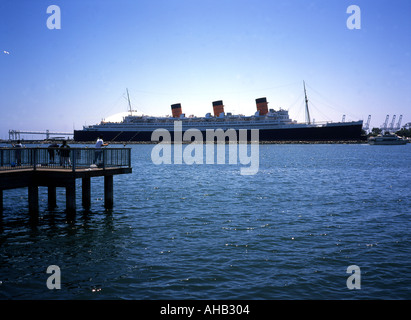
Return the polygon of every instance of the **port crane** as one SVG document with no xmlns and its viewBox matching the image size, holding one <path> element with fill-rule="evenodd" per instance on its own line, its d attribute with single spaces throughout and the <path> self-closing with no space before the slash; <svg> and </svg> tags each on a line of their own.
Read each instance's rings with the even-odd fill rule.
<svg viewBox="0 0 411 320">
<path fill-rule="evenodd" d="M 369 114 L 368 119 L 366 123 L 363 127 L 363 130 L 367 132 L 368 132 L 371 118 L 371 114 L 370 116 Z"/>
<path fill-rule="evenodd" d="M 394 129 L 396 130 L 394 131 L 397 131 L 401 129 L 401 124 L 403 115 L 400 115 L 399 119 Z"/>
<path fill-rule="evenodd" d="M 394 127 L 395 119 L 396 119 L 396 115 L 393 115 L 393 117 L 390 125 L 388 129 L 388 131 L 391 131 L 389 132 L 393 131 Z"/>
<path fill-rule="evenodd" d="M 390 124 L 388 126 L 389 116 L 390 115 L 387 115 L 384 123 L 382 124 L 381 129 L 383 132 L 384 133 L 386 131 L 392 132 L 397 131 L 401 129 L 401 124 L 403 116 L 404 115 L 400 115 L 397 123 L 395 125 L 396 115 L 393 115 L 392 119 Z"/>
<path fill-rule="evenodd" d="M 384 123 L 382 124 L 381 129 L 383 133 L 387 130 L 388 123 L 389 117 L 389 115 L 387 115 Z"/>
</svg>

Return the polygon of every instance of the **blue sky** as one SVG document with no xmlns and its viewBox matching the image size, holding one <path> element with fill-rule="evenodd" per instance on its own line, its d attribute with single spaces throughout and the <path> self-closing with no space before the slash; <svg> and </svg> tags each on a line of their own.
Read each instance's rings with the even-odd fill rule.
<svg viewBox="0 0 411 320">
<path fill-rule="evenodd" d="M 339 121 L 345 113 L 347 120 L 365 119 L 372 114 L 371 126 L 381 126 L 387 114 L 403 115 L 402 125 L 411 120 L 411 40 L 411 0 L 384 1 L 380 0 L 283 0 L 136 0 L 81 0 L 1 0 L 0 5 L 0 138 L 7 139 L 9 129 L 29 130 L 72 131 L 127 110 L 125 91 L 129 89 L 132 105 L 139 112 L 151 115 L 171 115 L 170 104 L 181 103 L 184 114 L 202 116 L 212 111 L 212 101 L 223 100 L 227 112 L 251 115 L 256 111 L 255 98 L 267 97 L 270 109 L 287 108 L 293 119 L 304 121 L 303 96 L 303 79 L 306 83 L 312 116 L 316 121 L 327 120 Z M 361 8 L 361 30 L 349 30 L 345 24 L 349 16 L 346 12 L 348 6 L 354 4 Z M 50 15 L 46 13 L 48 5 L 58 5 L 61 10 L 61 30 L 50 30 L 45 23 Z"/>
</svg>

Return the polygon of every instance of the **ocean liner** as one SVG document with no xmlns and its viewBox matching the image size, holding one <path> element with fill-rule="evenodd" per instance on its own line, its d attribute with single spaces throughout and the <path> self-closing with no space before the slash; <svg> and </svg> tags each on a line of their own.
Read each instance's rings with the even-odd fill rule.
<svg viewBox="0 0 411 320">
<path fill-rule="evenodd" d="M 203 117 L 185 117 L 180 103 L 171 105 L 172 116 L 168 117 L 137 116 L 132 114 L 129 96 L 127 91 L 129 106 L 129 115 L 125 116 L 121 122 L 102 122 L 96 125 L 84 126 L 82 130 L 74 130 L 74 141 L 85 142 L 95 141 L 101 135 L 105 141 L 120 141 L 124 142 L 141 141 L 151 141 L 152 133 L 157 129 L 169 130 L 172 140 L 176 121 L 181 122 L 181 126 L 177 126 L 184 132 L 189 129 L 196 129 L 202 132 L 205 140 L 207 129 L 215 130 L 220 129 L 224 130 L 233 129 L 237 132 L 242 129 L 247 129 L 247 139 L 251 140 L 251 129 L 259 129 L 259 141 L 348 141 L 363 140 L 362 133 L 363 121 L 314 123 L 310 118 L 307 95 L 304 83 L 306 122 L 300 123 L 289 118 L 288 110 L 280 110 L 268 109 L 268 103 L 265 97 L 256 99 L 256 113 L 250 116 L 236 115 L 224 112 L 224 105 L 222 100 L 212 102 L 213 114 L 208 113 Z"/>
</svg>

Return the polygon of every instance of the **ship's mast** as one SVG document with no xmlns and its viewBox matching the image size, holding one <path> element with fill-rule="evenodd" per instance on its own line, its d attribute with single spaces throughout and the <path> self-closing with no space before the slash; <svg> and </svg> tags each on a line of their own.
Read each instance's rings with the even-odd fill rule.
<svg viewBox="0 0 411 320">
<path fill-rule="evenodd" d="M 309 112 L 308 103 L 307 93 L 306 95 L 305 81 L 303 81 L 304 89 L 305 99 L 306 115 L 306 120 L 307 124 L 311 124 L 310 116 Z"/>
<path fill-rule="evenodd" d="M 132 113 L 133 109 L 132 111 L 129 95 L 128 88 L 126 88 L 128 101 L 129 106 L 129 110 L 131 117 L 132 115 Z"/>
</svg>

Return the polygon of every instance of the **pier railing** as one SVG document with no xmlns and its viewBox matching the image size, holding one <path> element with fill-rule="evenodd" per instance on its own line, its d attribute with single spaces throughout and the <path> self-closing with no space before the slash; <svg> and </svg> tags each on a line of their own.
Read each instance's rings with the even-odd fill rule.
<svg viewBox="0 0 411 320">
<path fill-rule="evenodd" d="M 70 169 L 75 172 L 78 169 L 96 168 L 131 167 L 131 148 L 104 148 L 100 149 L 90 148 L 52 148 L 0 148 L 0 171 L 8 170 L 31 169 L 35 170 L 40 169 Z"/>
</svg>

